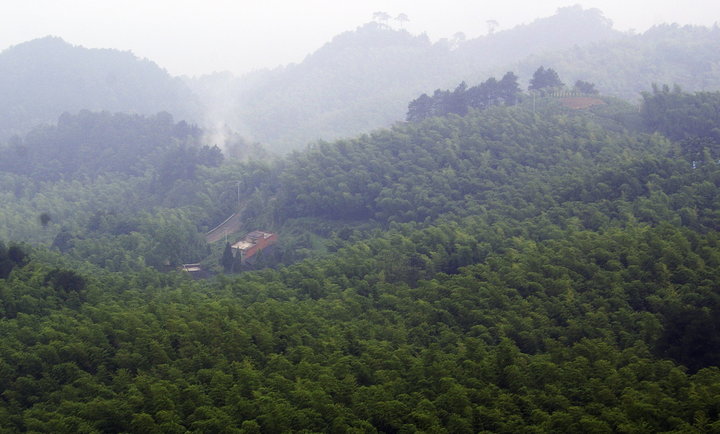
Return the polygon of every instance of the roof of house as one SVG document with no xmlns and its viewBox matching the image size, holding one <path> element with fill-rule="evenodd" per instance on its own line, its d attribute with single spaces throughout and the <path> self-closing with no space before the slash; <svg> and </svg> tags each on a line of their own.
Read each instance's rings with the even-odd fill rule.
<svg viewBox="0 0 720 434">
<path fill-rule="evenodd" d="M 246 239 L 242 239 L 244 240 L 239 241 L 231 246 L 231 248 L 235 249 L 244 250 L 249 248 L 255 245 L 257 243 L 249 241 L 246 240 Z"/>
<path fill-rule="evenodd" d="M 256 245 L 258 240 L 271 238 L 275 234 L 261 231 L 254 231 L 249 233 L 241 240 L 235 243 L 230 247 L 233 249 L 242 250 L 246 250 Z"/>
</svg>

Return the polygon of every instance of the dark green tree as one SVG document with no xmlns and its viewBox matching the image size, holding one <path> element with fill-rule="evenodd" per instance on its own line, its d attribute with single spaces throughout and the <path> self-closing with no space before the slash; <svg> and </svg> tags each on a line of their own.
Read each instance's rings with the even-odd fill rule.
<svg viewBox="0 0 720 434">
<path fill-rule="evenodd" d="M 49 213 L 45 212 L 44 212 L 39 215 L 39 220 L 41 224 L 43 227 L 47 227 L 47 226 L 52 219 Z"/>
<path fill-rule="evenodd" d="M 532 78 L 530 81 L 529 90 L 541 90 L 553 88 L 558 88 L 564 86 L 564 84 L 560 79 L 557 73 L 554 69 L 550 68 L 545 69 L 542 65 L 534 73 Z"/>
<path fill-rule="evenodd" d="M 585 94 L 594 95 L 599 93 L 595 87 L 596 84 L 581 80 L 577 80 L 574 86 L 574 90 L 581 93 Z"/>
<path fill-rule="evenodd" d="M 235 260 L 230 243 L 226 242 L 222 257 L 220 262 L 225 272 L 228 273 L 234 272 L 233 271 Z"/>
<path fill-rule="evenodd" d="M 508 71 L 498 83 L 498 94 L 505 105 L 513 105 L 517 103 L 521 90 L 518 83 L 518 78 L 512 71 Z"/>
<path fill-rule="evenodd" d="M 11 244 L 7 248 L 4 243 L 0 242 L 0 278 L 7 278 L 12 270 L 17 267 L 25 265 L 27 262 L 27 254 L 19 245 Z"/>
<path fill-rule="evenodd" d="M 80 274 L 72 270 L 60 269 L 56 269 L 47 273 L 45 277 L 45 283 L 48 284 L 58 291 L 68 294 L 72 292 L 81 292 L 85 290 L 86 286 L 86 279 Z"/>
<path fill-rule="evenodd" d="M 432 116 L 433 114 L 433 99 L 426 94 L 424 92 L 420 97 L 410 102 L 408 106 L 408 110 L 406 118 L 408 122 L 417 122 Z"/>
</svg>

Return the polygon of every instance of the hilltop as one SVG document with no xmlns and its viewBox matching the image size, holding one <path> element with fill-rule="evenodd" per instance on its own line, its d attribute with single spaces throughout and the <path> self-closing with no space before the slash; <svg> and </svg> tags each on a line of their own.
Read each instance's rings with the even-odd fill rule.
<svg viewBox="0 0 720 434">
<path fill-rule="evenodd" d="M 138 58 L 130 52 L 107 49 L 90 49 L 73 45 L 57 37 L 45 37 L 13 46 L 0 53 L 0 95 L 3 102 L 0 112 L 0 140 L 15 134 L 22 135 L 37 125 L 54 122 L 62 113 L 86 110 L 134 113 L 151 115 L 161 111 L 171 112 L 176 119 L 193 120 L 202 112 L 194 95 L 182 81 L 171 76 L 152 61 Z"/>
</svg>

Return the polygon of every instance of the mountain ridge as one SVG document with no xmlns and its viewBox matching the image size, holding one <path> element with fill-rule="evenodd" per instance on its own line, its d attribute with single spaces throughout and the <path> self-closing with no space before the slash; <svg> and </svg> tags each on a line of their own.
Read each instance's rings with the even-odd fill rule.
<svg viewBox="0 0 720 434">
<path fill-rule="evenodd" d="M 220 105 L 232 108 L 219 123 L 226 123 L 251 139 L 266 143 L 278 151 L 293 150 L 318 139 L 329 140 L 361 133 L 404 119 L 407 102 L 432 88 L 454 85 L 463 80 L 483 79 L 491 66 L 516 62 L 530 54 L 523 39 L 511 36 L 518 32 L 535 35 L 535 48 L 550 51 L 570 47 L 578 41 L 593 41 L 620 36 L 598 10 L 584 10 L 578 6 L 559 10 L 557 15 L 488 36 L 466 41 L 441 40 L 433 43 L 425 34 L 415 35 L 377 23 L 367 23 L 354 30 L 342 33 L 309 55 L 300 63 L 265 71 L 257 71 L 242 78 L 234 78 L 223 81 L 215 80 L 215 86 L 225 86 L 225 100 L 220 102 L 214 97 L 221 92 L 211 92 L 214 96 L 204 100 L 206 106 Z M 502 47 L 490 53 L 496 59 L 481 54 L 493 45 L 494 41 L 501 41 Z M 201 89 L 210 82 L 210 78 L 189 83 L 196 89 Z M 576 33 L 574 41 L 563 37 L 569 27 Z"/>
</svg>

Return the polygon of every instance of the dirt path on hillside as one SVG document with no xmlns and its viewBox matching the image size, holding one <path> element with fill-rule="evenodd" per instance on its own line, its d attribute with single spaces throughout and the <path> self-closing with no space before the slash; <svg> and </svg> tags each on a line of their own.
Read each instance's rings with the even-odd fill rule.
<svg viewBox="0 0 720 434">
<path fill-rule="evenodd" d="M 239 212 L 232 215 L 222 223 L 210 231 L 206 235 L 206 242 L 213 243 L 225 239 L 226 235 L 229 236 L 236 232 L 240 230 L 241 225 L 240 216 L 241 212 Z"/>
</svg>

